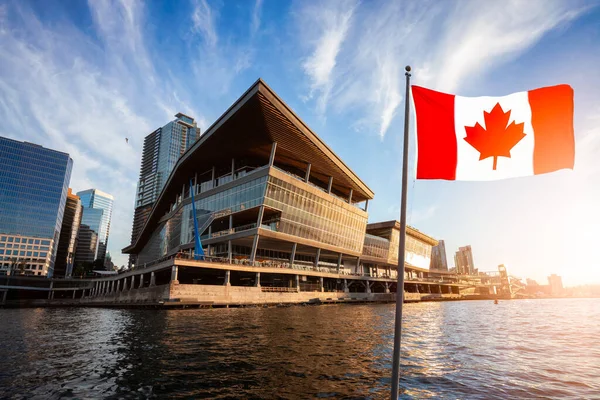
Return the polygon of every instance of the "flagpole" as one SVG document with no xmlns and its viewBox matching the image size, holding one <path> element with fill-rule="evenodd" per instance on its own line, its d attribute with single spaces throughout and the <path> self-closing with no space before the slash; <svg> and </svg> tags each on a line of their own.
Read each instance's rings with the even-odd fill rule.
<svg viewBox="0 0 600 400">
<path fill-rule="evenodd" d="M 409 129 L 409 103 L 410 95 L 409 91 L 410 87 L 411 67 L 406 65 L 405 70 L 406 82 L 405 105 L 404 137 L 403 146 L 402 186 L 400 213 L 400 227 L 398 257 L 398 270 L 396 294 L 396 306 L 392 375 L 392 383 L 391 400 L 398 400 L 399 384 L 400 351 L 401 345 L 402 311 L 403 310 L 404 292 L 405 251 L 406 239 L 406 211 L 408 180 L 408 151 Z"/>
</svg>

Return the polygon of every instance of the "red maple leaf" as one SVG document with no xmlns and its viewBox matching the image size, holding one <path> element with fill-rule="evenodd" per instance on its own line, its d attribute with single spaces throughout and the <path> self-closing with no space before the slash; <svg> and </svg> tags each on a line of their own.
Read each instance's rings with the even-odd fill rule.
<svg viewBox="0 0 600 400">
<path fill-rule="evenodd" d="M 496 170 L 497 161 L 497 157 L 501 156 L 511 158 L 510 150 L 522 139 L 527 135 L 523 133 L 524 127 L 524 123 L 515 124 L 514 120 L 509 126 L 507 126 L 511 111 L 510 109 L 505 113 L 498 102 L 490 112 L 484 111 L 484 117 L 486 128 L 484 128 L 478 123 L 473 127 L 465 126 L 467 136 L 463 139 L 480 152 L 480 161 L 489 157 L 494 157 L 493 164 L 493 170 Z"/>
</svg>

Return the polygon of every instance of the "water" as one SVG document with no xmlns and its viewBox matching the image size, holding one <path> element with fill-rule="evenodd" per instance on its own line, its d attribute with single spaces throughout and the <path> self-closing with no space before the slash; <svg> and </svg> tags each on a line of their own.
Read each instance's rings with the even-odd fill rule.
<svg viewBox="0 0 600 400">
<path fill-rule="evenodd" d="M 40 309 L 0 310 L 0 398 L 277 398 L 388 398 L 390 383 L 394 304 L 382 305 L 347 305 L 277 308 L 190 310 Z M 401 383 L 403 398 L 468 399 L 600 399 L 600 299 L 502 301 L 497 306 L 490 301 L 406 304 L 403 334 Z"/>
</svg>

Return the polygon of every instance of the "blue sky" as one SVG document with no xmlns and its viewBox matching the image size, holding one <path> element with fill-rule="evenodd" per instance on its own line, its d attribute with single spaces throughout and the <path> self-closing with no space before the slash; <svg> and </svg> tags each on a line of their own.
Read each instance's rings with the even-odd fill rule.
<svg viewBox="0 0 600 400">
<path fill-rule="evenodd" d="M 600 281 L 600 187 L 600 2 L 596 1 L 362 1 L 291 2 L 271 0 L 225 1 L 185 0 L 170 1 L 98 0 L 31 1 L 0 1 L 0 135 L 68 152 L 75 159 L 71 185 L 76 192 L 93 186 L 116 196 L 109 249 L 119 265 L 126 262 L 120 251 L 129 241 L 142 138 L 180 111 L 194 116 L 205 129 L 256 79 L 261 76 L 375 192 L 375 200 L 369 205 L 370 221 L 397 219 L 399 210 L 404 64 L 413 65 L 413 83 L 464 96 L 499 95 L 562 83 L 571 84 L 575 90 L 576 169 L 537 177 L 483 183 L 410 180 L 408 215 L 411 225 L 439 239 L 445 239 L 450 263 L 458 246 L 472 244 L 476 268 L 490 272 L 503 262 L 514 275 L 545 281 L 550 272 L 561 274 L 568 285 Z M 414 137 L 411 137 L 411 166 L 414 162 Z"/>
</svg>

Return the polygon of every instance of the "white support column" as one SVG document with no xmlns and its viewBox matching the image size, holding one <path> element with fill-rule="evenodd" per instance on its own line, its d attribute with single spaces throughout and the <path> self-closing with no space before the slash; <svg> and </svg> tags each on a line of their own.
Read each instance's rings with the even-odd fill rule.
<svg viewBox="0 0 600 400">
<path fill-rule="evenodd" d="M 308 163 L 307 166 L 305 176 L 305 182 L 309 182 L 311 167 L 311 163 Z"/>
<path fill-rule="evenodd" d="M 149 282 L 149 287 L 152 287 L 156 286 L 155 279 L 155 274 L 153 270 L 151 273 L 150 284 Z"/>
<path fill-rule="evenodd" d="M 73 290 L 73 294 L 72 299 L 75 299 L 76 297 L 76 290 Z"/>
<path fill-rule="evenodd" d="M 296 288 L 299 293 L 300 291 L 300 279 L 299 275 L 295 275 L 296 284 Z"/>
<path fill-rule="evenodd" d="M 115 294 L 119 292 L 120 291 L 120 287 L 121 285 L 120 280 L 118 280 L 116 281 Z"/>
<path fill-rule="evenodd" d="M 327 193 L 331 193 L 333 181 L 333 177 L 331 175 L 329 178 L 327 190 Z"/>
<path fill-rule="evenodd" d="M 216 172 L 214 165 L 212 168 L 212 187 L 215 187 L 216 185 L 215 186 Z"/>
<path fill-rule="evenodd" d="M 50 289 L 48 293 L 48 298 L 49 300 L 53 298 L 53 281 L 51 281 L 50 284 L 49 289 Z M 8 292 L 8 289 L 7 290 Z"/>
<path fill-rule="evenodd" d="M 367 212 L 368 210 L 369 199 L 366 199 L 365 204 L 365 206 L 364 211 Z"/>
<path fill-rule="evenodd" d="M 250 256 L 250 262 L 253 264 L 255 260 L 257 249 L 259 240 L 259 236 L 257 233 L 254 237 L 253 243 Z"/>
<path fill-rule="evenodd" d="M 349 287 L 347 281 L 347 279 L 344 279 L 343 282 L 344 285 L 343 289 L 345 293 L 348 293 L 349 291 Z"/>
<path fill-rule="evenodd" d="M 317 268 L 318 266 L 319 261 L 321 252 L 321 249 L 319 248 L 317 248 L 317 250 L 315 258 L 314 267 Z"/>
<path fill-rule="evenodd" d="M 226 269 L 225 274 L 224 286 L 230 286 L 230 275 L 231 271 Z"/>
<path fill-rule="evenodd" d="M 323 292 L 324 292 L 324 278 L 322 277 L 320 277 L 320 291 Z"/>
<path fill-rule="evenodd" d="M 231 264 L 232 262 L 232 244 L 231 240 L 228 240 L 228 263 Z"/>
<path fill-rule="evenodd" d="M 348 203 L 351 204 L 352 204 L 353 189 L 350 189 L 348 200 Z"/>
<path fill-rule="evenodd" d="M 123 278 L 123 287 L 122 291 L 124 291 L 128 290 L 128 287 L 127 278 Z"/>
<path fill-rule="evenodd" d="M 172 265 L 171 278 L 171 283 L 176 284 L 178 284 L 179 283 L 178 278 L 178 266 L 174 265 L 173 267 Z"/>
<path fill-rule="evenodd" d="M 269 166 L 273 166 L 274 165 L 275 153 L 276 155 L 277 142 L 273 142 L 270 155 L 269 162 Z"/>
<path fill-rule="evenodd" d="M 337 266 L 337 273 L 339 274 L 341 269 L 342 259 L 342 253 L 339 253 L 338 257 Z"/>
<path fill-rule="evenodd" d="M 389 284 L 388 282 L 385 282 L 385 293 L 389 294 L 390 293 Z"/>
<path fill-rule="evenodd" d="M 297 247 L 297 243 L 293 243 L 292 249 L 290 257 L 290 267 L 293 268 L 293 264 L 294 264 Z"/>
<path fill-rule="evenodd" d="M 230 214 L 229 217 L 229 226 L 230 234 L 233 228 L 233 214 Z"/>
<path fill-rule="evenodd" d="M 111 281 L 110 284 L 109 289 L 109 293 L 113 293 L 114 287 L 114 281 Z"/>
<path fill-rule="evenodd" d="M 369 281 L 366 281 L 366 292 L 370 294 L 371 292 L 371 285 Z"/>
<path fill-rule="evenodd" d="M 261 287 L 260 282 L 260 272 L 257 272 L 256 275 L 255 287 Z"/>
<path fill-rule="evenodd" d="M 134 288 L 135 282 L 135 277 L 133 274 L 131 277 L 131 282 L 129 290 L 133 290 L 135 287 Z"/>
<path fill-rule="evenodd" d="M 140 280 L 139 284 L 138 289 L 143 288 L 144 280 L 144 274 L 140 274 Z"/>
</svg>

